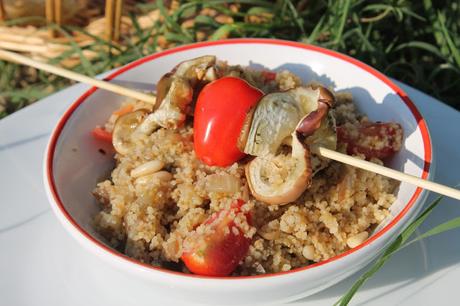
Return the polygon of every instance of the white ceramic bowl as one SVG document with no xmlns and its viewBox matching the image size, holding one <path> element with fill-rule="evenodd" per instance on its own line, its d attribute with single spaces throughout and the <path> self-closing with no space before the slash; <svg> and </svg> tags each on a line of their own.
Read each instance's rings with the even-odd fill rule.
<svg viewBox="0 0 460 306">
<path fill-rule="evenodd" d="M 305 267 L 282 273 L 250 277 L 226 278 L 217 278 L 188 275 L 153 267 L 137 262 L 110 248 L 94 230 L 90 221 L 99 209 L 91 192 L 98 181 L 107 176 L 113 165 L 111 157 L 98 152 L 99 146 L 89 134 L 94 126 L 103 124 L 113 110 L 117 108 L 124 98 L 93 87 L 78 99 L 63 116 L 54 131 L 47 149 L 44 168 L 45 186 L 53 210 L 66 229 L 85 247 L 105 261 L 128 273 L 127 286 L 143 286 L 151 295 L 211 304 L 252 304 L 287 301 L 304 297 L 335 284 L 369 263 L 418 213 L 426 196 L 426 192 L 409 184 L 401 183 L 396 200 L 391 209 L 392 217 L 378 227 L 368 240 L 351 250 L 325 261 Z M 356 60 L 341 54 L 317 47 L 286 41 L 259 39 L 238 39 L 188 45 L 151 55 L 119 69 L 106 79 L 156 84 L 161 76 L 181 61 L 208 54 L 214 55 L 233 64 L 260 66 L 276 70 L 287 69 L 299 75 L 305 80 L 316 80 L 339 91 L 347 91 L 352 93 L 359 108 L 373 120 L 401 122 L 405 132 L 404 147 L 391 162 L 391 166 L 419 177 L 426 178 L 432 174 L 432 158 L 430 137 L 425 122 L 407 95 L 386 77 L 372 68 Z"/>
</svg>

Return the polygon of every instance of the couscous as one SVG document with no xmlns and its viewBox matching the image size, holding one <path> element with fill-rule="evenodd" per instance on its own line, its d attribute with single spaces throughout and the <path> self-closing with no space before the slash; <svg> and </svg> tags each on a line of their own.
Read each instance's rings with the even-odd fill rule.
<svg viewBox="0 0 460 306">
<path fill-rule="evenodd" d="M 221 276 L 253 275 L 286 271 L 328 259 L 360 244 L 368 238 L 374 228 L 388 216 L 398 183 L 382 176 L 321 158 L 311 149 L 319 144 L 380 164 L 401 148 L 402 130 L 398 123 L 373 123 L 356 109 L 351 94 L 334 93 L 318 84 L 303 84 L 300 78 L 288 71 L 272 72 L 232 66 L 208 56 L 181 63 L 161 80 L 157 87 L 157 106 L 137 101 L 128 101 L 109 118 L 105 126 L 96 129 L 96 138 L 113 141 L 116 165 L 109 178 L 97 184 L 94 193 L 102 209 L 94 218 L 94 226 L 110 245 L 125 254 L 145 263 L 187 273 Z M 218 109 L 221 98 L 228 100 L 220 113 Z"/>
</svg>

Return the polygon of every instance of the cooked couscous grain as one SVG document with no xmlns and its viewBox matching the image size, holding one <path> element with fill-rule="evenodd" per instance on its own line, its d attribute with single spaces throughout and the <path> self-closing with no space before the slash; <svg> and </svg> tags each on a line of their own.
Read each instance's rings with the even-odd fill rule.
<svg viewBox="0 0 460 306">
<path fill-rule="evenodd" d="M 389 214 L 388 209 L 395 199 L 394 193 L 397 183 L 387 178 L 369 172 L 333 162 L 314 176 L 311 186 L 295 201 L 286 205 L 268 205 L 255 199 L 249 192 L 244 170 L 244 160 L 225 168 L 206 165 L 196 157 L 193 147 L 193 128 L 190 123 L 176 130 L 159 129 L 149 135 L 142 135 L 134 139 L 127 154 L 115 154 L 116 166 L 110 178 L 97 184 L 94 194 L 101 205 L 101 211 L 95 216 L 95 225 L 100 234 L 114 247 L 131 257 L 150 264 L 188 272 L 179 258 L 194 234 L 209 231 L 210 227 L 204 221 L 223 209 L 228 209 L 237 199 L 243 199 L 245 203 L 239 212 L 231 211 L 234 224 L 224 235 L 237 235 L 241 232 L 252 241 L 247 254 L 232 275 L 251 275 L 286 271 L 328 259 L 358 245 L 368 238 L 373 229 Z M 352 131 L 368 119 L 356 110 L 351 94 L 336 94 L 337 101 L 334 113 L 338 125 L 344 126 Z M 301 79 L 289 72 L 281 72 L 268 84 L 262 80 L 260 74 L 234 69 L 231 73 L 243 77 L 265 91 L 293 88 L 301 84 Z M 264 174 L 271 184 L 282 184 L 290 167 L 276 167 L 277 171 Z M 112 130 L 118 115 L 112 115 L 105 127 L 108 131 Z M 135 110 L 144 109 L 149 106 L 139 102 L 129 101 Z M 284 164 L 289 162 L 281 153 L 271 162 Z M 245 215 L 250 211 L 252 215 L 252 223 L 248 223 Z M 381 160 L 374 158 L 373 162 L 382 164 Z M 346 151 L 342 145 L 337 150 Z M 377 147 L 384 144 L 373 144 Z"/>
</svg>

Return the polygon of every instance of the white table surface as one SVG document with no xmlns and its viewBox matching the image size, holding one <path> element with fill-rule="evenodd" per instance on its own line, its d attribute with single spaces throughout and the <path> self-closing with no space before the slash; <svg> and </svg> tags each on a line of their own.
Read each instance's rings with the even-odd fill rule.
<svg viewBox="0 0 460 306">
<path fill-rule="evenodd" d="M 82 248 L 65 232 L 51 211 L 44 192 L 42 176 L 42 161 L 45 147 L 53 127 L 63 112 L 88 86 L 79 84 L 48 97 L 37 103 L 0 120 L 0 305 L 172 305 L 185 305 L 177 302 L 146 299 L 141 293 L 149 288 L 118 287 L 120 278 L 126 277 L 108 266 Z M 398 253 L 361 289 L 352 301 L 352 305 L 451 305 L 458 304 L 460 277 L 460 230 L 454 230 L 412 245 Z M 415 103 L 427 121 L 432 136 L 437 167 L 435 178 L 438 182 L 453 185 L 460 183 L 460 113 L 432 98 L 404 84 L 400 84 Z M 354 276 L 324 291 L 307 298 L 290 303 L 294 305 L 331 305 L 349 288 L 358 275 Z M 441 222 L 460 215 L 460 202 L 446 198 L 421 228 L 421 232 Z M 428 201 L 434 199 L 432 194 Z"/>
</svg>

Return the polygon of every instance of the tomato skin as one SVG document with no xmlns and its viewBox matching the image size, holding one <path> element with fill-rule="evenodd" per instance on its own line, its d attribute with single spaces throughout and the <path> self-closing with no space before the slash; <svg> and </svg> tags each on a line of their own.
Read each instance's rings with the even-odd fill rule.
<svg viewBox="0 0 460 306">
<path fill-rule="evenodd" d="M 246 237 L 234 222 L 230 215 L 232 211 L 236 213 L 240 212 L 239 207 L 234 206 L 228 210 L 222 210 L 208 218 L 204 223 L 207 229 L 212 230 L 207 234 L 203 234 L 193 233 L 190 237 L 192 240 L 187 250 L 184 246 L 184 251 L 181 257 L 182 260 L 190 271 L 198 275 L 215 276 L 226 276 L 233 272 L 239 263 L 246 255 L 249 249 L 251 243 L 251 239 Z M 245 214 L 248 224 L 250 224 L 250 214 Z M 241 206 L 243 201 L 239 200 L 237 205 Z M 233 228 L 239 229 L 236 235 Z"/>
<path fill-rule="evenodd" d="M 264 78 L 266 83 L 267 82 L 273 81 L 275 80 L 277 75 L 276 72 L 273 72 L 268 70 L 264 70 L 263 72 L 262 70 L 262 75 Z"/>
<path fill-rule="evenodd" d="M 357 128 L 356 133 L 352 133 L 342 126 L 337 126 L 337 137 L 339 143 L 343 143 L 347 145 L 347 153 L 351 155 L 356 154 L 363 154 L 366 159 L 377 158 L 382 159 L 389 158 L 399 151 L 403 135 L 403 130 L 400 124 L 391 122 L 387 123 L 377 122 L 366 122 L 360 124 Z M 372 145 L 372 140 L 385 143 L 385 145 L 378 147 Z"/>
<path fill-rule="evenodd" d="M 92 130 L 92 135 L 97 139 L 105 142 L 112 143 L 112 133 L 111 133 L 100 127 L 97 127 Z"/>
<path fill-rule="evenodd" d="M 244 120 L 249 109 L 257 103 L 263 95 L 260 90 L 250 85 L 245 81 L 241 79 L 233 77 L 224 77 L 208 84 L 203 88 L 198 97 L 194 114 L 194 147 L 197 157 L 205 163 L 209 165 L 225 167 L 230 165 L 246 155 L 238 149 L 237 143 L 243 124 Z"/>
</svg>

